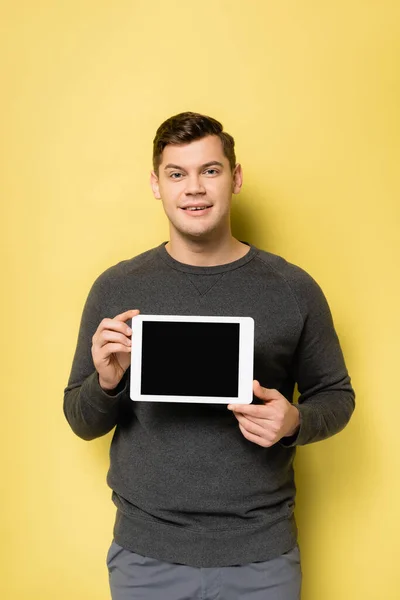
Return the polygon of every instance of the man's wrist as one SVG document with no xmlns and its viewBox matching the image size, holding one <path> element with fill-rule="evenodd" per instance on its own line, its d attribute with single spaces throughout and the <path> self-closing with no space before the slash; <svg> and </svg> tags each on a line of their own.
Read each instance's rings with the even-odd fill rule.
<svg viewBox="0 0 400 600">
<path fill-rule="evenodd" d="M 99 376 L 98 379 L 99 385 L 103 392 L 109 396 L 113 396 L 117 395 L 120 391 L 121 383 L 121 381 L 117 383 L 117 385 L 113 387 L 109 386 L 109 384 L 105 383 Z"/>
<path fill-rule="evenodd" d="M 300 415 L 299 411 L 296 406 L 292 405 L 291 406 L 291 410 L 293 417 L 293 423 L 291 429 L 286 433 L 285 437 L 291 437 L 295 435 L 298 431 L 300 426 Z"/>
</svg>

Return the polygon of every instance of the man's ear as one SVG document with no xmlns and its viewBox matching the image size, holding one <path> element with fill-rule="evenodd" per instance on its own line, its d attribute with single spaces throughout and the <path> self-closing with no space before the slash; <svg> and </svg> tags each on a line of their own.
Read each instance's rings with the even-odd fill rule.
<svg viewBox="0 0 400 600">
<path fill-rule="evenodd" d="M 151 171 L 150 182 L 154 197 L 157 199 L 161 199 L 161 197 L 159 189 L 159 182 L 158 177 L 154 171 Z"/>
<path fill-rule="evenodd" d="M 233 179 L 232 190 L 233 194 L 237 194 L 240 192 L 243 182 L 243 173 L 241 165 L 237 163 L 234 170 L 233 175 Z"/>
</svg>

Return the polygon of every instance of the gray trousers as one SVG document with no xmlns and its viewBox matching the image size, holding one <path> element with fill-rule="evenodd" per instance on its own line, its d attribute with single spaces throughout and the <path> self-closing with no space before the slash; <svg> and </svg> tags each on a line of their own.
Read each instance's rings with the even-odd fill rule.
<svg viewBox="0 0 400 600">
<path fill-rule="evenodd" d="M 112 600 L 300 600 L 301 580 L 300 554 L 298 546 L 277 558 L 263 562 L 257 562 L 241 566 L 234 566 L 218 568 L 196 568 L 188 566 L 163 562 L 128 551 L 113 542 L 107 556 L 107 562 Z"/>
</svg>

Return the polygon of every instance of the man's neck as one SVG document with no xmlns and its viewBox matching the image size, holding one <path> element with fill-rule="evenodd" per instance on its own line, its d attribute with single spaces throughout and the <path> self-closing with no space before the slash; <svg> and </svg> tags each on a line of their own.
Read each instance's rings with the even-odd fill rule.
<svg viewBox="0 0 400 600">
<path fill-rule="evenodd" d="M 176 260 L 182 263 L 195 266 L 215 266 L 229 263 L 240 259 L 248 253 L 249 247 L 230 235 L 228 239 L 212 241 L 188 240 L 172 239 L 165 246 L 168 253 Z"/>
</svg>

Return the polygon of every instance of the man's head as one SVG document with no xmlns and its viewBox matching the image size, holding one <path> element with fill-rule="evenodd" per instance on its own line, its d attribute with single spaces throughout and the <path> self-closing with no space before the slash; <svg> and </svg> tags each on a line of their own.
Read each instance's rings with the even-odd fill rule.
<svg viewBox="0 0 400 600">
<path fill-rule="evenodd" d="M 153 170 L 151 176 L 151 184 L 155 197 L 162 200 L 165 212 L 170 222 L 171 236 L 177 233 L 178 237 L 208 238 L 212 235 L 223 235 L 230 231 L 230 210 L 232 193 L 239 193 L 242 182 L 241 166 L 236 163 L 233 137 L 224 131 L 221 123 L 212 118 L 197 113 L 185 112 L 172 117 L 159 126 L 153 144 Z"/>
<path fill-rule="evenodd" d="M 235 145 L 234 138 L 228 133 L 223 131 L 223 126 L 219 121 L 207 116 L 192 112 L 184 112 L 171 117 L 160 125 L 156 133 L 153 143 L 153 164 L 154 172 L 159 176 L 159 169 L 162 159 L 162 154 L 165 147 L 170 144 L 177 145 L 187 144 L 210 135 L 218 136 L 221 141 L 224 155 L 228 160 L 233 173 L 236 163 L 236 159 L 234 145 Z"/>
</svg>

